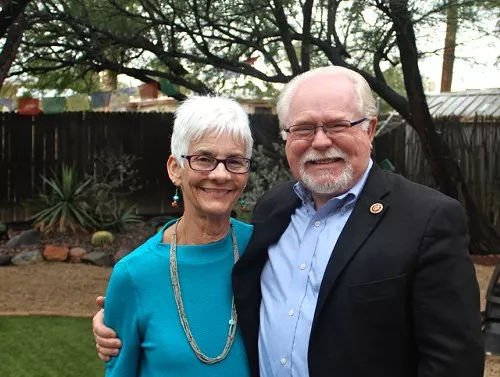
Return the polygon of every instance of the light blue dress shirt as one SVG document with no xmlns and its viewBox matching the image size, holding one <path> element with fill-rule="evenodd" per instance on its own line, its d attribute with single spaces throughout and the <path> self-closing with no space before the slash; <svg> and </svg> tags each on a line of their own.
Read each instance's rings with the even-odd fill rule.
<svg viewBox="0 0 500 377">
<path fill-rule="evenodd" d="M 374 163 L 370 160 L 367 168 L 361 179 L 347 192 L 331 199 L 316 212 L 310 191 L 299 183 L 293 187 L 302 204 L 291 217 L 291 222 L 277 244 L 269 246 L 269 258 L 265 265 L 261 277 L 262 300 L 260 310 L 260 324 L 258 344 L 260 377 L 309 377 L 307 357 L 310 334 L 321 282 L 333 249 L 352 211 L 358 196 L 365 184 L 369 171 Z"/>
</svg>

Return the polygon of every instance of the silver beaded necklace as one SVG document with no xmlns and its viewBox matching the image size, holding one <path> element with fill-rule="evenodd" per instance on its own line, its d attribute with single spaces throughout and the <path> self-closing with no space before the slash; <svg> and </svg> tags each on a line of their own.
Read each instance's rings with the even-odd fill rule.
<svg viewBox="0 0 500 377">
<path fill-rule="evenodd" d="M 171 244 L 170 261 L 170 273 L 177 309 L 179 315 L 180 321 L 188 341 L 197 358 L 203 362 L 209 364 L 214 364 L 223 360 L 229 352 L 233 343 L 237 326 L 237 315 L 234 302 L 234 297 L 232 298 L 231 313 L 231 317 L 229 321 L 229 330 L 225 346 L 221 354 L 214 358 L 209 357 L 202 353 L 195 340 L 192 333 L 184 310 L 178 273 L 176 253 L 177 242 L 176 238 L 179 219 L 174 226 Z M 232 241 L 234 264 L 238 261 L 239 255 L 237 243 L 233 225 L 230 224 L 232 239 Z"/>
</svg>

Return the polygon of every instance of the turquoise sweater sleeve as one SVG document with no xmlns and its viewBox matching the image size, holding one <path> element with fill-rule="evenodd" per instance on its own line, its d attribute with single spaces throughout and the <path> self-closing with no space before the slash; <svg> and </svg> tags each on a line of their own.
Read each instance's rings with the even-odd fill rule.
<svg viewBox="0 0 500 377">
<path fill-rule="evenodd" d="M 122 347 L 118 356 L 112 358 L 106 364 L 106 377 L 134 377 L 138 375 L 140 355 L 140 339 L 139 316 L 140 307 L 137 290 L 132 280 L 126 265 L 125 260 L 116 264 L 112 272 L 106 293 L 105 312 L 105 324 L 116 331 L 118 337 L 122 342 Z"/>
</svg>

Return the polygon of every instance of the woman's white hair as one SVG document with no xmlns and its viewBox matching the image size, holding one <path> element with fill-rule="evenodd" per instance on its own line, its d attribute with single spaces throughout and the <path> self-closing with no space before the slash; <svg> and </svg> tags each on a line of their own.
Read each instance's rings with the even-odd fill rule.
<svg viewBox="0 0 500 377">
<path fill-rule="evenodd" d="M 377 116 L 377 108 L 373 94 L 370 87 L 365 79 L 361 75 L 354 71 L 344 67 L 338 66 L 328 66 L 314 69 L 301 74 L 295 77 L 289 82 L 285 86 L 277 102 L 277 110 L 280 126 L 282 130 L 288 127 L 288 116 L 291 102 L 296 90 L 303 82 L 313 77 L 320 76 L 342 76 L 350 80 L 354 85 L 358 97 L 359 107 L 363 116 L 368 118 Z M 364 122 L 363 127 L 367 130 L 369 126 L 368 122 Z"/>
<path fill-rule="evenodd" d="M 182 155 L 187 155 L 191 144 L 199 140 L 204 136 L 209 133 L 215 132 L 217 136 L 224 134 L 230 134 L 236 142 L 243 142 L 246 148 L 245 155 L 246 158 L 251 158 L 253 145 L 253 141 L 248 116 L 244 109 L 235 101 L 229 98 L 213 96 L 192 96 L 185 100 L 177 109 L 175 113 L 175 118 L 171 140 L 171 152 L 181 166 L 184 166 Z"/>
</svg>

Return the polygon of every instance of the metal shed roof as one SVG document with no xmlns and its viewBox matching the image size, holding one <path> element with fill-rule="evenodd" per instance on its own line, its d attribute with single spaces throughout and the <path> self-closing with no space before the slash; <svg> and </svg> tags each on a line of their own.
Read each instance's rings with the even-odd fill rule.
<svg viewBox="0 0 500 377">
<path fill-rule="evenodd" d="M 465 120 L 473 120 L 475 116 L 483 116 L 500 117 L 500 89 L 485 89 L 483 90 L 470 90 L 459 92 L 454 92 L 434 94 L 427 94 L 427 100 L 432 117 L 451 116 L 457 116 Z"/>
</svg>

